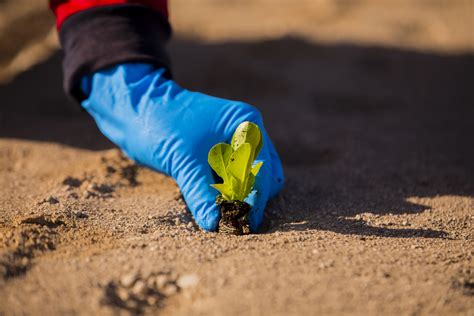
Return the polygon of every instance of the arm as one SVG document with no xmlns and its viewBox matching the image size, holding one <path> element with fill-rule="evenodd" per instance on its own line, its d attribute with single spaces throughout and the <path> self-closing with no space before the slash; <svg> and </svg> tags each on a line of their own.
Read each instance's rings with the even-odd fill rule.
<svg viewBox="0 0 474 316">
<path fill-rule="evenodd" d="M 52 1 L 51 5 L 57 14 L 61 42 L 65 54 L 64 65 L 65 90 L 80 102 L 95 120 L 100 130 L 130 158 L 143 165 L 173 177 L 179 186 L 188 207 L 200 227 L 209 231 L 216 231 L 221 215 L 215 201 L 218 192 L 209 185 L 217 182 L 206 159 L 209 149 L 218 142 L 229 142 L 237 126 L 244 121 L 252 121 L 260 127 L 263 135 L 263 146 L 257 160 L 265 162 L 256 178 L 254 189 L 246 200 L 252 207 L 249 216 L 251 230 L 255 232 L 261 224 L 267 201 L 282 189 L 284 178 L 280 159 L 263 125 L 263 118 L 256 108 L 245 103 L 217 98 L 184 89 L 171 79 L 168 60 L 164 47 L 172 31 L 166 18 L 165 1 L 97 1 L 71 0 L 67 1 Z"/>
</svg>

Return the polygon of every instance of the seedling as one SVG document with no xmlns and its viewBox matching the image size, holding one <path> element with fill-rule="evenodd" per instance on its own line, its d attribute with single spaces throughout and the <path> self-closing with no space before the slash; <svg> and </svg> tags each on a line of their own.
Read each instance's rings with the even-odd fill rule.
<svg viewBox="0 0 474 316">
<path fill-rule="evenodd" d="M 224 182 L 210 185 L 221 193 L 216 199 L 216 203 L 220 206 L 221 214 L 221 218 L 218 231 L 231 234 L 248 234 L 250 231 L 248 221 L 248 214 L 250 210 L 250 205 L 244 201 L 251 191 L 254 185 L 256 176 L 264 162 L 254 163 L 254 161 L 261 149 L 263 144 L 262 135 L 259 128 L 256 124 L 247 121 L 240 124 L 237 128 L 232 138 L 231 144 L 223 143 L 219 143 L 213 146 L 209 152 L 208 157 L 208 161 L 211 167 Z"/>
</svg>

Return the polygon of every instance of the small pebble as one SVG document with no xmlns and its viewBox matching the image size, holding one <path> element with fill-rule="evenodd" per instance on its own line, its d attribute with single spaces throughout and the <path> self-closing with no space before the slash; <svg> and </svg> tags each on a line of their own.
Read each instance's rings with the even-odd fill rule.
<svg viewBox="0 0 474 316">
<path fill-rule="evenodd" d="M 151 305 L 156 305 L 158 301 L 156 297 L 154 296 L 149 296 L 148 295 L 147 300 L 148 305 L 153 306 Z"/>
<path fill-rule="evenodd" d="M 139 281 L 136 281 L 132 289 L 132 293 L 136 295 L 142 295 L 146 292 L 147 288 L 147 287 L 146 283 L 142 280 L 137 280 Z"/>
<path fill-rule="evenodd" d="M 127 301 L 128 300 L 130 296 L 127 290 L 123 288 L 119 288 L 116 293 L 119 298 L 123 301 Z"/>
<path fill-rule="evenodd" d="M 135 272 L 131 272 L 121 277 L 120 281 L 121 285 L 125 287 L 129 287 L 133 285 L 137 278 L 137 273 Z"/>
<path fill-rule="evenodd" d="M 155 287 L 158 291 L 159 290 L 163 289 L 164 287 L 168 282 L 168 277 L 165 275 L 159 275 L 154 278 Z"/>
<path fill-rule="evenodd" d="M 183 289 L 195 287 L 199 283 L 199 279 L 198 275 L 194 274 L 188 274 L 181 276 L 176 282 L 179 287 Z"/>
<path fill-rule="evenodd" d="M 169 283 L 165 285 L 161 291 L 162 294 L 166 296 L 170 296 L 176 294 L 178 290 L 178 288 L 175 284 Z"/>
<path fill-rule="evenodd" d="M 147 287 L 150 288 L 154 288 L 155 286 L 155 278 L 152 276 L 148 278 L 146 282 L 147 283 Z"/>
</svg>

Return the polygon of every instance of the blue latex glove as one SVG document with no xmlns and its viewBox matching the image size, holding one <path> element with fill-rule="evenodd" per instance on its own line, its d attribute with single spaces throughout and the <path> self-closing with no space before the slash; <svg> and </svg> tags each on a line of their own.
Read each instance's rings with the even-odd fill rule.
<svg viewBox="0 0 474 316">
<path fill-rule="evenodd" d="M 251 230 L 255 232 L 261 224 L 264 210 L 268 200 L 279 192 L 283 185 L 283 172 L 280 160 L 263 126 L 261 114 L 253 107 L 241 102 L 225 100 L 186 90 L 174 82 L 164 77 L 164 69 L 157 69 L 148 64 L 129 63 L 112 67 L 83 78 L 81 86 L 88 98 L 82 102 L 82 106 L 92 115 L 103 134 L 123 150 L 126 155 L 138 163 L 169 175 L 175 179 L 195 220 L 201 228 L 210 231 L 217 230 L 220 214 L 215 199 L 218 192 L 209 185 L 217 182 L 207 161 L 208 152 L 213 145 L 219 142 L 229 142 L 237 126 L 244 121 L 252 121 L 259 126 L 263 134 L 264 145 L 257 159 L 264 162 L 256 180 L 254 189 L 246 200 L 252 207 L 249 217 Z"/>
</svg>

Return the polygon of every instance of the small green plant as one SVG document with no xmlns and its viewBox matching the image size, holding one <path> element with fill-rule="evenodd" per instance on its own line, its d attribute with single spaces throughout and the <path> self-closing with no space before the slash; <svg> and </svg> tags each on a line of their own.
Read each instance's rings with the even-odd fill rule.
<svg viewBox="0 0 474 316">
<path fill-rule="evenodd" d="M 251 191 L 255 181 L 255 178 L 264 162 L 254 163 L 254 161 L 261 149 L 263 144 L 262 135 L 259 128 L 256 124 L 247 121 L 240 124 L 233 135 L 231 144 L 223 143 L 219 143 L 212 147 L 208 155 L 208 161 L 211 167 L 224 182 L 210 185 L 218 190 L 224 200 L 235 201 L 243 201 Z"/>
</svg>

